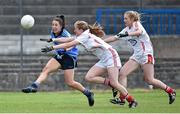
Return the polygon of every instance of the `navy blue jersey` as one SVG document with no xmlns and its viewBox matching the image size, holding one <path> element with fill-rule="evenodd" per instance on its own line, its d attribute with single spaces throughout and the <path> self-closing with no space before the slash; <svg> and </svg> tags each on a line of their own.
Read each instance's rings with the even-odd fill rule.
<svg viewBox="0 0 180 114">
<path fill-rule="evenodd" d="M 54 50 L 57 52 L 55 53 L 60 55 L 65 53 L 76 58 L 77 58 L 78 54 L 78 50 L 75 46 L 71 49 L 66 51 L 64 49 L 60 49 Z M 51 38 L 58 38 L 65 37 L 69 37 L 72 35 L 65 29 L 63 29 L 63 32 L 61 34 L 57 35 L 55 35 L 52 31 L 51 34 Z M 58 45 L 61 43 L 55 42 L 54 41 L 54 45 Z"/>
</svg>

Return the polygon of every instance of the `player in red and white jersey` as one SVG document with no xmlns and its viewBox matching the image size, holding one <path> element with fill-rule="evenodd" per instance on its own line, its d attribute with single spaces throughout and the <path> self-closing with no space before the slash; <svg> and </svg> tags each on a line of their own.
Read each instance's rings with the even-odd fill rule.
<svg viewBox="0 0 180 114">
<path fill-rule="evenodd" d="M 138 30 L 139 30 L 140 33 L 130 36 L 130 35 L 126 37 L 120 37 L 123 39 L 128 41 L 132 48 L 133 48 L 134 52 L 132 56 L 130 58 L 135 60 L 136 61 L 140 64 L 144 64 L 150 62 L 152 62 L 154 65 L 153 49 L 152 44 L 150 40 L 149 36 L 145 30 L 144 28 L 139 21 L 135 21 L 137 22 L 133 22 L 131 27 L 128 27 L 128 26 L 122 30 L 119 34 L 133 33 L 134 32 Z M 143 55 L 144 57 L 141 56 Z M 117 38 L 119 38 L 118 36 Z M 150 58 L 147 58 L 148 57 Z"/>
<path fill-rule="evenodd" d="M 124 22 L 126 27 L 119 33 L 117 35 L 105 39 L 105 42 L 110 42 L 115 41 L 119 39 L 123 39 L 128 41 L 133 49 L 134 53 L 133 54 L 130 58 L 123 66 L 120 71 L 119 76 L 119 80 L 122 85 L 124 85 L 124 87 L 127 87 L 127 76 L 135 70 L 136 70 L 140 65 L 144 73 L 144 80 L 149 84 L 164 90 L 168 93 L 169 97 L 169 104 L 171 104 L 174 102 L 176 95 L 176 94 L 175 90 L 165 84 L 161 81 L 157 79 L 154 78 L 154 60 L 152 43 L 151 42 L 149 36 L 144 28 L 140 22 L 140 15 L 138 12 L 134 11 L 126 11 L 124 15 Z M 115 104 L 123 104 L 125 103 L 123 98 L 121 97 L 121 93 L 119 98 L 112 99 L 111 102 Z M 114 91 L 113 94 L 115 97 L 117 92 Z"/>
<path fill-rule="evenodd" d="M 121 64 L 119 56 L 115 49 L 113 49 L 110 45 L 103 41 L 100 37 L 104 36 L 104 32 L 100 26 L 92 26 L 88 25 L 88 23 L 84 21 L 76 21 L 74 25 L 74 31 L 77 37 L 72 39 L 70 42 L 54 46 L 43 48 L 42 47 L 42 52 L 47 52 L 51 51 L 55 49 L 64 48 L 62 49 L 67 49 L 73 46 L 80 44 L 85 47 L 85 49 L 93 54 L 99 58 L 99 61 L 93 66 L 92 66 L 88 72 L 85 77 L 86 81 L 94 83 L 104 84 L 112 87 L 116 89 L 121 93 L 123 98 L 127 100 L 129 103 L 129 108 L 135 108 L 137 105 L 137 101 L 130 95 L 128 93 L 124 86 L 122 86 L 118 81 L 118 76 L 120 67 L 121 69 Z M 107 72 L 108 74 L 108 78 L 104 78 L 103 75 Z"/>
<path fill-rule="evenodd" d="M 103 41 L 102 39 L 98 37 L 93 34 L 90 33 L 89 29 L 85 31 L 82 34 L 76 38 L 75 40 L 81 43 L 86 49 L 86 50 L 90 52 L 99 58 L 101 60 L 95 65 L 103 68 L 110 67 L 119 67 L 120 69 L 121 65 L 121 64 L 119 56 L 115 49 L 111 48 L 113 47 Z"/>
</svg>

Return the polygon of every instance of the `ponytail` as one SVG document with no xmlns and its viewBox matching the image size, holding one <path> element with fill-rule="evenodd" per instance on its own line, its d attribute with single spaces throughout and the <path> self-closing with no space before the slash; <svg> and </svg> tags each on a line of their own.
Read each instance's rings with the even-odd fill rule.
<svg viewBox="0 0 180 114">
<path fill-rule="evenodd" d="M 104 32 L 102 27 L 100 25 L 96 25 L 96 23 L 94 23 L 93 26 L 89 25 L 88 26 L 89 30 L 90 28 L 90 33 L 91 33 L 101 38 L 105 35 L 105 32 Z"/>
<path fill-rule="evenodd" d="M 101 26 L 100 25 L 96 25 L 96 22 L 93 26 L 89 25 L 88 24 L 88 23 L 84 21 L 76 21 L 74 25 L 75 26 L 79 27 L 78 28 L 83 30 L 84 31 L 88 29 L 91 31 L 89 32 L 101 38 L 105 35 L 105 34 Z"/>
</svg>

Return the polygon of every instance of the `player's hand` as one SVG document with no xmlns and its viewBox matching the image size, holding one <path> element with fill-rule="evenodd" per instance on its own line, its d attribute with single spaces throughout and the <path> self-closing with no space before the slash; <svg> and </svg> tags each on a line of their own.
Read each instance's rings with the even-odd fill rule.
<svg viewBox="0 0 180 114">
<path fill-rule="evenodd" d="M 120 33 L 116 35 L 118 38 L 129 36 L 128 32 L 123 33 L 125 34 Z"/>
<path fill-rule="evenodd" d="M 41 52 L 46 53 L 51 51 L 54 50 L 53 46 L 47 46 L 43 48 L 41 48 Z"/>
<path fill-rule="evenodd" d="M 47 43 L 54 41 L 51 39 L 45 39 L 41 38 L 40 41 L 44 41 L 49 42 Z"/>
</svg>

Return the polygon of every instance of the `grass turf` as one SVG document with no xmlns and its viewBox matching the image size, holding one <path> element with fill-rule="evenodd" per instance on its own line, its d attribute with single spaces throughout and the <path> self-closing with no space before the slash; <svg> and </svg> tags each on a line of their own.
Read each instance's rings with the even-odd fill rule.
<svg viewBox="0 0 180 114">
<path fill-rule="evenodd" d="M 112 96 L 111 91 L 94 91 L 95 95 L 95 104 L 93 107 L 89 107 L 85 96 L 79 92 L 75 91 L 61 92 L 42 92 L 27 94 L 19 92 L 0 92 L 0 113 L 180 113 L 180 99 L 180 90 L 177 90 L 177 95 L 176 100 L 173 104 L 169 105 L 168 102 L 168 95 L 163 91 L 158 90 L 150 91 L 137 89 L 129 90 L 129 92 L 135 97 L 138 102 L 139 103 L 137 108 L 133 109 L 129 109 L 128 107 L 128 103 L 126 102 L 125 106 L 115 105 L 110 103 L 109 100 Z"/>
</svg>

